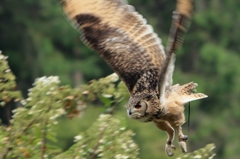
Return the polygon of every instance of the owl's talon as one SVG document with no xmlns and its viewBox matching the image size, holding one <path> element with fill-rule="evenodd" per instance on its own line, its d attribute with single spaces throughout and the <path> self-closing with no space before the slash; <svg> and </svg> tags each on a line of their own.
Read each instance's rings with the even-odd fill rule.
<svg viewBox="0 0 240 159">
<path fill-rule="evenodd" d="M 168 145 L 170 144 L 166 144 L 165 149 L 166 154 L 169 156 L 173 156 L 174 155 L 173 151 L 177 149 L 176 148 L 173 144 Z"/>
<path fill-rule="evenodd" d="M 181 138 L 183 139 L 181 140 L 186 142 L 188 140 L 188 136 L 186 135 L 185 135 Z"/>
<path fill-rule="evenodd" d="M 183 153 L 186 153 L 187 151 L 186 141 L 182 140 L 184 141 L 179 141 L 179 145 Z"/>
</svg>

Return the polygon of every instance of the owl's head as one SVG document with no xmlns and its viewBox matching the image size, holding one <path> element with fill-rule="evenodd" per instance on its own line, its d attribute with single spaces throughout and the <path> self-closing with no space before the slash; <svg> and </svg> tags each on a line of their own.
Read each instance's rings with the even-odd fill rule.
<svg viewBox="0 0 240 159">
<path fill-rule="evenodd" d="M 127 113 L 130 118 L 138 120 L 142 122 L 146 122 L 151 121 L 156 109 L 153 108 L 157 108 L 159 106 L 160 102 L 157 96 L 156 95 L 148 94 L 140 94 L 142 95 L 137 95 L 130 97 L 130 98 L 127 104 Z"/>
</svg>

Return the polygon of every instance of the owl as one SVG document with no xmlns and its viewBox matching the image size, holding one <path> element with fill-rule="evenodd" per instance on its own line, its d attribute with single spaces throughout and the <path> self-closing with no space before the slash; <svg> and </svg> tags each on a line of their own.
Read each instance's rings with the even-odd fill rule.
<svg viewBox="0 0 240 159">
<path fill-rule="evenodd" d="M 126 106 L 128 116 L 133 119 L 143 122 L 152 122 L 160 129 L 168 133 L 168 137 L 165 147 L 165 151 L 168 156 L 172 156 L 175 149 L 173 142 L 176 131 L 181 152 L 187 152 L 186 142 L 188 138 L 182 131 L 182 126 L 185 122 L 184 109 L 184 104 L 189 102 L 208 97 L 204 94 L 200 93 L 194 93 L 197 84 L 192 82 L 182 85 L 172 85 L 172 77 L 174 69 L 175 55 L 175 51 L 182 45 L 183 39 L 183 35 L 187 30 L 190 22 L 192 9 L 192 0 L 178 0 L 176 9 L 173 14 L 173 19 L 168 42 L 166 49 L 162 46 L 161 39 L 154 33 L 153 29 L 139 13 L 135 11 L 134 7 L 130 5 L 124 0 L 62 0 L 62 4 L 63 10 L 67 17 L 81 33 L 81 37 L 84 43 L 97 52 L 109 65 L 118 75 L 127 87 L 130 95 L 129 101 Z"/>
</svg>

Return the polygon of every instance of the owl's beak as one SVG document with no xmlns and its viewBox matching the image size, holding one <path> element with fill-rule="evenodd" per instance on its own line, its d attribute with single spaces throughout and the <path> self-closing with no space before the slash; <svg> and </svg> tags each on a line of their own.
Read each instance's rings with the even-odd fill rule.
<svg viewBox="0 0 240 159">
<path fill-rule="evenodd" d="M 132 115 L 131 108 L 128 112 L 129 115 Z"/>
</svg>

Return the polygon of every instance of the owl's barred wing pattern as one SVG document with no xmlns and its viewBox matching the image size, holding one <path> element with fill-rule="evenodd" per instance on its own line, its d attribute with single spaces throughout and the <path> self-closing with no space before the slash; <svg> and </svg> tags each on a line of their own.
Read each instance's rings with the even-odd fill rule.
<svg viewBox="0 0 240 159">
<path fill-rule="evenodd" d="M 63 0 L 62 4 L 64 11 L 68 18 L 74 22 L 82 33 L 82 37 L 86 44 L 91 47 L 103 57 L 105 61 L 109 64 L 120 77 L 127 86 L 130 93 L 133 95 L 138 92 L 149 90 L 149 91 L 156 90 L 158 78 L 160 75 L 161 69 L 165 60 L 165 53 L 161 41 L 153 31 L 152 27 L 146 24 L 146 20 L 141 15 L 136 12 L 132 6 L 126 4 L 125 0 Z"/>
<path fill-rule="evenodd" d="M 208 96 L 202 93 L 195 93 L 196 90 L 194 89 L 199 85 L 196 83 L 191 82 L 183 85 L 181 85 L 178 84 L 171 86 L 171 89 L 167 90 L 166 96 L 170 96 L 166 98 L 171 98 L 178 102 L 182 104 L 185 104 L 192 101 L 200 99 L 207 98 Z"/>
<path fill-rule="evenodd" d="M 187 31 L 190 25 L 191 18 L 192 14 L 193 5 L 192 4 L 192 0 L 178 0 L 176 8 L 176 11 L 174 11 L 173 16 L 172 24 L 171 26 L 170 33 L 166 50 L 166 59 L 161 72 L 159 80 L 159 93 L 161 104 L 162 102 L 163 104 L 165 95 L 164 96 L 165 91 L 169 89 L 172 85 L 172 77 L 174 69 L 175 55 L 175 51 L 180 48 L 183 42 L 183 36 Z"/>
</svg>

